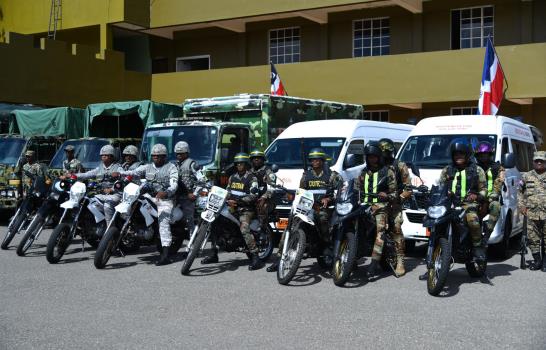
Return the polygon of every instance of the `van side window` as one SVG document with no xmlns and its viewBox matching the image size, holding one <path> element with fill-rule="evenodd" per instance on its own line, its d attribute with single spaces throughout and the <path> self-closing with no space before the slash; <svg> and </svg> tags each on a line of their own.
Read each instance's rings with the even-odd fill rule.
<svg viewBox="0 0 546 350">
<path fill-rule="evenodd" d="M 506 137 L 502 139 L 501 154 L 501 156 L 507 153 L 509 153 L 509 149 L 508 138 Z"/>
<path fill-rule="evenodd" d="M 532 155 L 531 151 L 532 149 L 532 145 L 521 141 L 516 140 L 512 140 L 512 145 L 513 151 L 516 156 L 516 165 L 518 170 L 523 172 L 527 172 L 531 169 Z"/>
<path fill-rule="evenodd" d="M 355 163 L 356 165 L 360 165 L 364 163 L 364 156 L 363 152 L 364 148 L 364 140 L 353 140 L 349 145 L 347 150 L 347 154 L 354 154 L 355 156 Z"/>
</svg>

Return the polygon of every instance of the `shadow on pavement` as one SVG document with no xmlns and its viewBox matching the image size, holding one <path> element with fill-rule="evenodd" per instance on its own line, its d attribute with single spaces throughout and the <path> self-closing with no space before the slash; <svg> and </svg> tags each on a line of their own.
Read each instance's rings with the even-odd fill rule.
<svg viewBox="0 0 546 350">
<path fill-rule="evenodd" d="M 220 261 L 219 263 L 213 264 L 201 265 L 200 260 L 196 259 L 192 266 L 199 266 L 199 267 L 192 269 L 187 276 L 194 277 L 198 277 L 209 276 L 219 274 L 228 271 L 234 271 L 243 266 L 248 266 L 248 259 L 236 259 L 225 261 Z"/>
</svg>

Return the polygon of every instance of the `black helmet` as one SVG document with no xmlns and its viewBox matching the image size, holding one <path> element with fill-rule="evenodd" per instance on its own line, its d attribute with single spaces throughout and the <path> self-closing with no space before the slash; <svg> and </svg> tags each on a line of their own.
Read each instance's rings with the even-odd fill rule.
<svg viewBox="0 0 546 350">
<path fill-rule="evenodd" d="M 325 161 L 326 157 L 327 157 L 325 152 L 324 152 L 322 148 L 312 148 L 309 153 L 308 155 L 308 159 L 320 159 L 324 161 Z"/>
<path fill-rule="evenodd" d="M 255 158 L 263 158 L 265 161 L 265 153 L 262 151 L 258 149 L 255 149 L 250 152 L 250 159 Z"/>
<path fill-rule="evenodd" d="M 472 152 L 471 149 L 467 143 L 459 140 L 454 140 L 456 141 L 451 144 L 450 151 L 452 159 L 455 153 L 456 152 L 460 152 L 465 154 L 465 158 L 469 159 Z"/>
<path fill-rule="evenodd" d="M 242 153 L 237 153 L 234 157 L 234 164 L 241 163 L 250 163 L 249 156 L 247 153 L 241 152 Z"/>
<path fill-rule="evenodd" d="M 379 142 L 375 141 L 369 141 L 364 148 L 364 153 L 366 156 L 371 155 L 375 155 L 381 158 L 383 154 Z"/>
</svg>

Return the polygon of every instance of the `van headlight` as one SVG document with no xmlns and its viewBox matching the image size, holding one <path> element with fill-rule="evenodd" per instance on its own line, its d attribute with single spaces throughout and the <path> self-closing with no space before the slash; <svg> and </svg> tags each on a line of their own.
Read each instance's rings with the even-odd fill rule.
<svg viewBox="0 0 546 350">
<path fill-rule="evenodd" d="M 337 203 L 336 206 L 336 210 L 339 215 L 344 216 L 348 214 L 352 211 L 353 207 L 354 206 L 350 203 Z"/>
<path fill-rule="evenodd" d="M 432 206 L 427 209 L 427 215 L 431 218 L 436 219 L 442 217 L 446 212 L 446 207 L 444 206 Z"/>
</svg>

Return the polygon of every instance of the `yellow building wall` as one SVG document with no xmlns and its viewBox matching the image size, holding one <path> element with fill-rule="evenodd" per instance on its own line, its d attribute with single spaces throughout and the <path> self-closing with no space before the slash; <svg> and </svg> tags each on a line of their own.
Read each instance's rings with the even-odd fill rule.
<svg viewBox="0 0 546 350">
<path fill-rule="evenodd" d="M 39 104 L 49 106 L 63 106 L 84 107 L 90 103 L 101 102 L 149 99 L 151 92 L 151 75 L 125 70 L 124 63 L 124 54 L 106 49 L 104 59 L 96 59 L 96 48 L 76 44 L 72 45 L 56 40 L 41 39 L 41 47 L 35 48 L 33 37 L 18 34 L 10 33 L 8 37 L 9 43 L 0 44 L 0 98 L 2 102 Z"/>
</svg>

